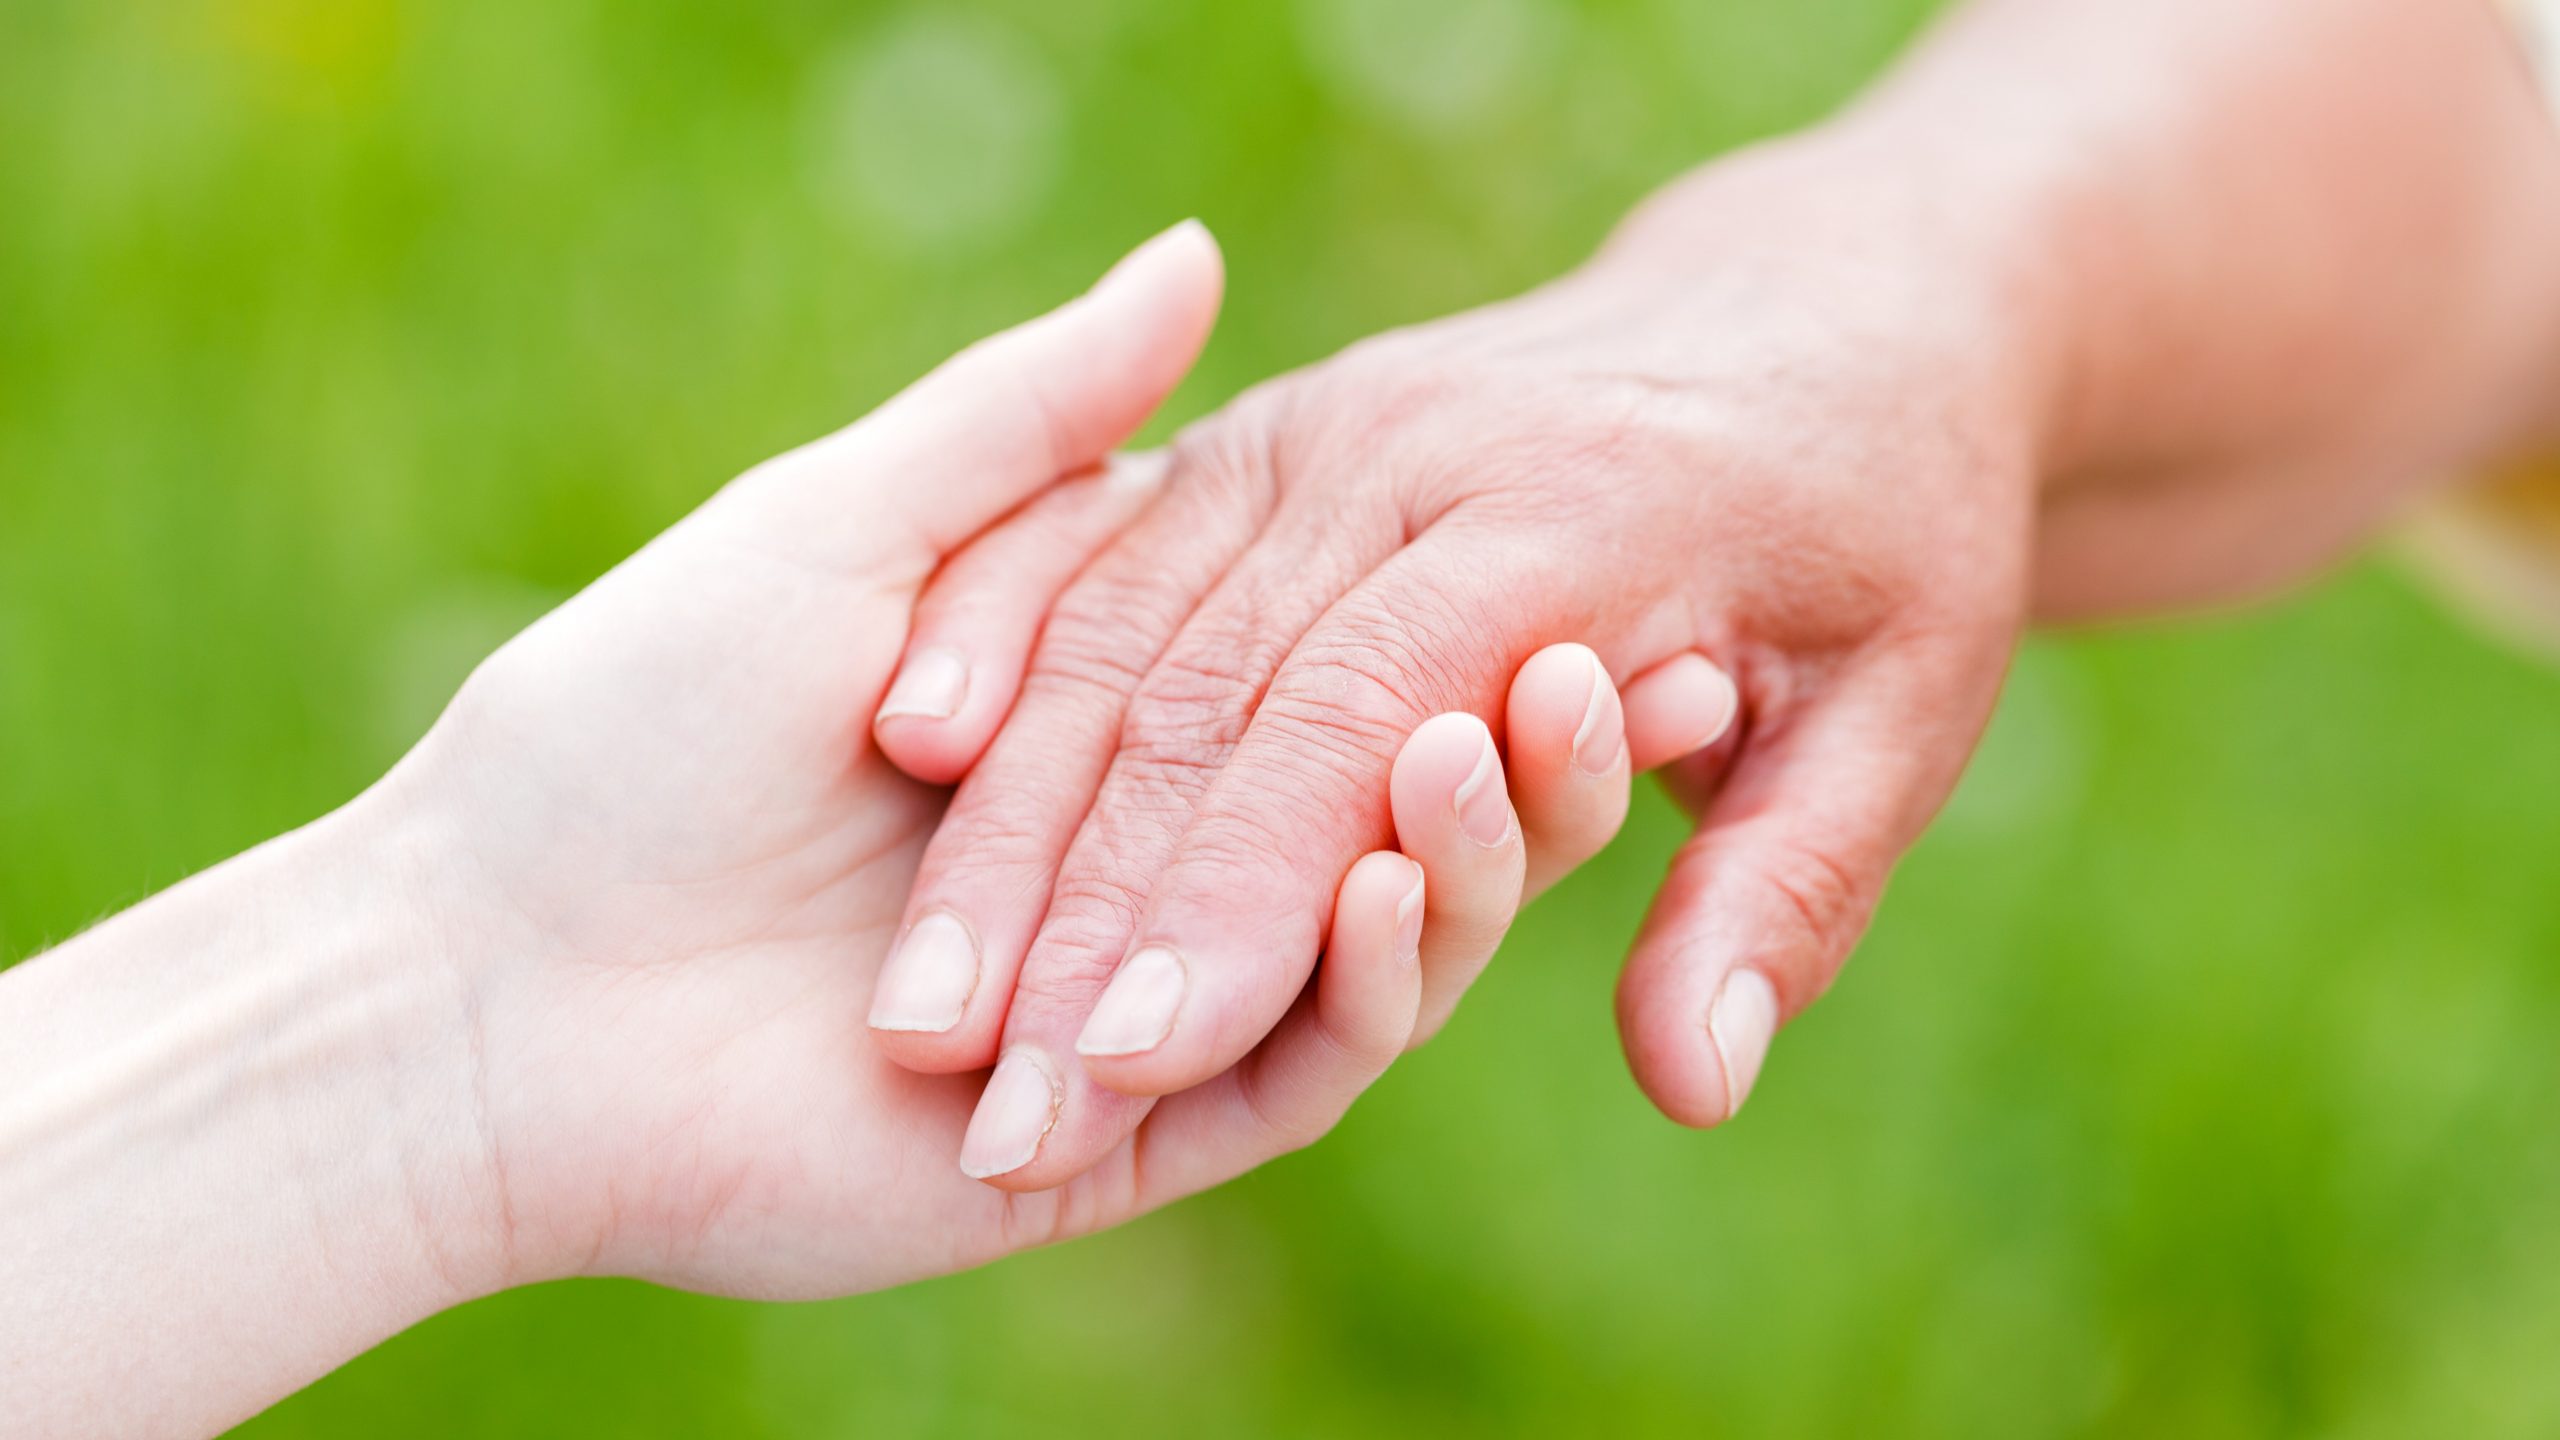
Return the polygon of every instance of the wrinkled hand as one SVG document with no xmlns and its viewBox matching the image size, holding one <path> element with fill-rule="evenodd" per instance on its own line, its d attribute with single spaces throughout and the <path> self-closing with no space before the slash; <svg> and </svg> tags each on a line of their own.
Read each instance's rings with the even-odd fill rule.
<svg viewBox="0 0 2560 1440">
<path fill-rule="evenodd" d="M 1820 226 L 1760 222 L 1773 208 L 1822 202 L 1766 189 L 1745 170 L 1720 212 L 1646 224 L 1585 270 L 1520 300 L 1382 337 L 1257 390 L 1181 437 L 1165 492 L 1051 602 L 1054 580 L 956 568 L 930 590 L 880 740 L 913 773 L 947 779 L 974 763 L 923 863 L 902 948 L 871 1016 L 885 1050 L 919 1071 L 952 1071 L 1028 1055 L 1065 1085 L 1061 1108 L 1036 1152 L 994 1182 L 1027 1191 L 1076 1175 L 1120 1143 L 1151 1102 L 1222 1072 L 1256 1044 L 1304 983 L 1322 940 L 1323 901 L 1353 858 L 1390 834 L 1381 786 L 1401 737 L 1435 711 L 1496 713 L 1512 666 L 1554 640 L 1589 638 L 1613 675 L 1639 675 L 1694 649 L 1673 673 L 1697 693 L 1698 740 L 1717 728 L 1718 667 L 1739 687 L 1737 735 L 1686 763 L 1684 788 L 1713 800 L 1673 869 L 1621 985 L 1620 1022 L 1638 1081 L 1677 1120 L 1714 1124 L 1740 1103 L 1775 1025 L 1822 991 L 1862 928 L 1893 862 L 1944 797 L 1988 714 L 2021 621 L 2033 462 L 1980 342 L 1990 299 L 1947 276 L 1897 289 L 1926 266 L 1874 264 L 1865 235 L 1809 248 Z M 1445 1017 L 1466 977 L 1444 972 L 1424 997 L 1423 1034 Z M 1470 833 L 1499 838 L 1497 806 L 1458 807 Z"/>
</svg>

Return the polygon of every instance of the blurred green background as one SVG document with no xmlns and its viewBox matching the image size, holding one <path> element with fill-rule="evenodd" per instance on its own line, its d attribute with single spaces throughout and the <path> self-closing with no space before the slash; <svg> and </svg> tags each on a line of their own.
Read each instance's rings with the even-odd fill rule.
<svg viewBox="0 0 2560 1440">
<path fill-rule="evenodd" d="M 1654 804 L 1606 859 L 1534 912 L 1447 1035 L 1388 1078 L 1327 1145 L 1122 1232 L 897 1294 L 769 1308 L 595 1282 L 503 1296 L 419 1327 L 249 1427 L 252 1435 L 1197 1433 L 2548 1434 L 2560 1425 L 2560 678 L 2475 639 L 2376 565 L 2238 622 L 2036 643 L 1966 790 L 1912 861 L 1849 978 L 1778 1046 L 1752 1115 L 1711 1137 L 1654 1118 L 1623 1074 L 1606 1005 L 1613 968 L 1677 828 Z M 1576 260 L 1643 191 L 1699 157 L 1815 118 L 1872 73 L 1926 17 L 1917 0 L 1369 0 L 610 5 L 591 0 L 0 0 L 0 957 L 13 958 L 353 793 L 413 739 L 471 660 L 760 456 L 845 420 L 963 341 L 1064 297 L 1146 232 L 1199 213 L 1227 244 L 1232 302 L 1179 417 L 1372 330 L 1513 292 Z"/>
</svg>

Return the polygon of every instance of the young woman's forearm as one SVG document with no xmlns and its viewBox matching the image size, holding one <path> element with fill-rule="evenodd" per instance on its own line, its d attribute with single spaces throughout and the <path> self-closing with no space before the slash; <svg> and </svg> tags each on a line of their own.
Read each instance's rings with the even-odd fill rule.
<svg viewBox="0 0 2560 1440">
<path fill-rule="evenodd" d="M 216 1432 L 419 1318 L 506 1282 L 502 1197 L 478 1134 L 467 1016 L 397 836 L 353 809 L 213 869 L 0 977 L 0 1396 L 0 1432 L 8 1435 L 191 1436 Z"/>
</svg>

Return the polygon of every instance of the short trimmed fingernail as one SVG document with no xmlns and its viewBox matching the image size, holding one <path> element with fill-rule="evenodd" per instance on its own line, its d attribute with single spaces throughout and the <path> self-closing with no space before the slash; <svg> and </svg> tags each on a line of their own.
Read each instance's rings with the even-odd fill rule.
<svg viewBox="0 0 2560 1440">
<path fill-rule="evenodd" d="M 1184 997 L 1187 973 L 1178 953 L 1164 946 L 1149 946 L 1128 957 L 1108 986 L 1076 1042 L 1077 1053 L 1088 1056 L 1124 1056 L 1156 1049 L 1169 1034 Z"/>
<path fill-rule="evenodd" d="M 1729 673 L 1702 655 L 1693 655 L 1686 657 L 1699 670 L 1697 711 L 1700 724 L 1697 737 L 1683 753 L 1693 753 L 1718 741 L 1730 730 L 1739 712 L 1739 691 Z"/>
<path fill-rule="evenodd" d="M 1396 906 L 1396 958 L 1408 965 L 1418 963 L 1419 949 L 1425 914 L 1425 879 L 1417 865 L 1414 883 Z"/>
<path fill-rule="evenodd" d="M 876 982 L 868 1025 L 878 1030 L 940 1033 L 956 1026 L 978 981 L 980 959 L 978 946 L 968 927 L 950 912 L 935 911 L 916 922 L 885 963 Z"/>
<path fill-rule="evenodd" d="M 935 646 L 921 649 L 908 658 L 879 709 L 878 718 L 915 717 L 943 719 L 955 715 L 966 698 L 970 671 L 965 657 L 950 647 Z"/>
<path fill-rule="evenodd" d="M 1612 772 L 1626 749 L 1624 726 L 1608 724 L 1613 683 L 1595 653 L 1592 657 L 1592 679 L 1584 714 L 1572 741 L 1572 759 L 1577 768 L 1590 776 L 1606 776 Z"/>
<path fill-rule="evenodd" d="M 1724 1082 L 1727 1119 L 1737 1112 L 1753 1087 L 1776 1029 L 1778 1008 L 1774 991 L 1766 977 L 1752 968 L 1737 968 L 1726 978 L 1710 1008 L 1706 1025 L 1708 1038 L 1715 1051 Z"/>
<path fill-rule="evenodd" d="M 1018 1049 L 1006 1053 L 990 1076 L 964 1137 L 959 1166 L 969 1178 L 983 1179 L 1016 1171 L 1035 1159 L 1041 1143 L 1056 1121 L 1062 1104 L 1062 1091 L 1053 1073 L 1034 1050 Z"/>
<path fill-rule="evenodd" d="M 1482 752 L 1475 767 L 1454 793 L 1454 804 L 1461 829 L 1479 845 L 1490 847 L 1500 844 L 1510 832 L 1511 816 L 1507 796 L 1499 783 L 1500 765 L 1489 734 L 1482 735 Z"/>
</svg>

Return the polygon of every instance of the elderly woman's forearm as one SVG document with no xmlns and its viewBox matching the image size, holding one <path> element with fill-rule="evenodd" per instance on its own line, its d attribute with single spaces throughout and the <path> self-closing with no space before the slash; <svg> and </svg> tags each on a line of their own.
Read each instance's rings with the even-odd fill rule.
<svg viewBox="0 0 2560 1440">
<path fill-rule="evenodd" d="M 1806 184 L 1882 198 L 1889 219 L 1952 292 L 1995 299 L 2009 382 L 2030 400 L 2047 482 L 2060 487 L 2206 478 L 2229 470 L 2342 461 L 2370 487 L 2403 482 L 2513 444 L 2560 405 L 2560 147 L 2516 45 L 2491 5 L 2470 0 L 2348 0 L 2305 6 L 2236 6 L 2215 0 L 1983 0 L 1953 16 L 1868 96 L 1766 169 L 1804 171 Z M 1737 185 L 1725 164 L 1679 182 L 1637 216 L 1613 250 L 1670 250 Z M 1858 207 L 1832 200 L 1842 225 L 1860 224 Z"/>
</svg>

